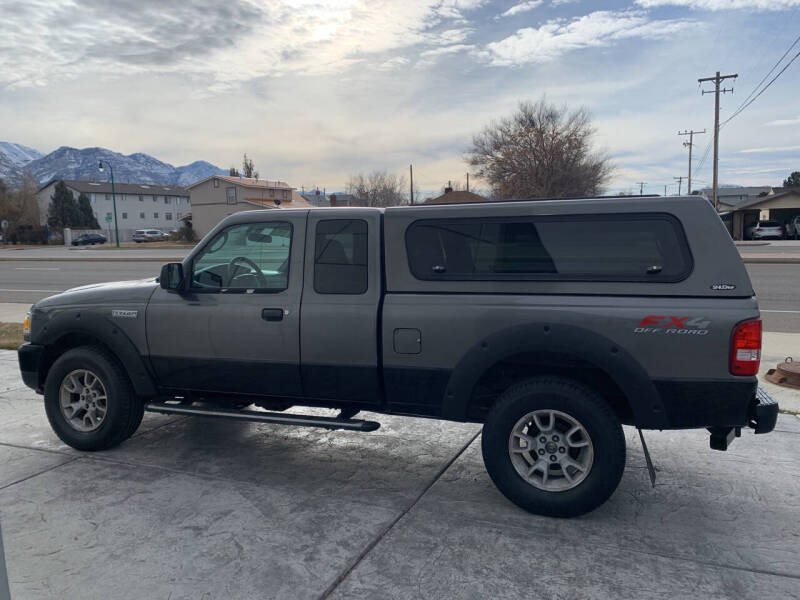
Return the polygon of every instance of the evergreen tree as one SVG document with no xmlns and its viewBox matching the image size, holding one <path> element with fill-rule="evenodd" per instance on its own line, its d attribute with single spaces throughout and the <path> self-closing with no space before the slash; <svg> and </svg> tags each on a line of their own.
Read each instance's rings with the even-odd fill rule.
<svg viewBox="0 0 800 600">
<path fill-rule="evenodd" d="M 98 229 L 100 228 L 91 206 L 90 199 L 85 193 L 81 193 L 78 198 L 78 211 L 80 222 L 74 225 L 88 227 L 94 229 Z"/>
<path fill-rule="evenodd" d="M 78 207 L 71 190 L 70 191 L 62 180 L 56 183 L 48 211 L 48 223 L 50 227 L 59 231 L 66 227 L 71 227 L 80 222 L 80 215 Z"/>
</svg>

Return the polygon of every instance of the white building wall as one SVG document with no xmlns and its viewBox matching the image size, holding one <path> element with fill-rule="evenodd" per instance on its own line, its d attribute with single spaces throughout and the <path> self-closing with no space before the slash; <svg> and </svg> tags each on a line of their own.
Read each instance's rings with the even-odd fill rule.
<svg viewBox="0 0 800 600">
<path fill-rule="evenodd" d="M 190 196 L 174 196 L 159 194 L 134 194 L 116 193 L 116 204 L 120 241 L 130 241 L 134 231 L 138 229 L 159 229 L 167 232 L 180 228 L 180 218 L 191 212 Z M 103 232 L 112 241 L 114 232 L 113 213 L 114 204 L 111 193 L 97 192 L 85 193 L 90 199 L 94 214 Z M 55 183 L 52 183 L 38 192 L 37 201 L 39 208 L 41 225 L 46 224 L 48 210 Z M 79 190 L 69 187 L 77 201 L 80 194 Z M 106 214 L 112 215 L 112 222 L 106 222 Z"/>
</svg>

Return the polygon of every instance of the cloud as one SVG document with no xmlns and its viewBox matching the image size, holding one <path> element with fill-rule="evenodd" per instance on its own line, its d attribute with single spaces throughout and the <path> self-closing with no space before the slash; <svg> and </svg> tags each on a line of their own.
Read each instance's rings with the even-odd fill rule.
<svg viewBox="0 0 800 600">
<path fill-rule="evenodd" d="M 739 153 L 745 154 L 756 153 L 775 153 L 795 151 L 800 150 L 800 145 L 796 145 L 794 146 L 770 147 L 752 148 L 740 150 Z"/>
<path fill-rule="evenodd" d="M 424 51 L 420 53 L 420 59 L 415 66 L 419 68 L 427 67 L 435 63 L 437 59 L 443 56 L 460 53 L 474 49 L 476 46 L 469 44 L 456 44 L 454 45 L 446 46 Z"/>
<path fill-rule="evenodd" d="M 745 9 L 767 11 L 777 11 L 784 10 L 800 6 L 800 0 L 636 0 L 636 4 L 645 8 L 650 8 L 664 6 L 677 6 L 695 9 L 712 11 Z"/>
<path fill-rule="evenodd" d="M 513 6 L 499 15 L 494 18 L 496 19 L 513 16 L 533 10 L 542 4 L 544 0 L 528 0 Z"/>
<path fill-rule="evenodd" d="M 552 6 L 557 6 L 565 4 L 574 3 L 578 2 L 580 0 L 552 0 L 552 3 L 551 1 Z"/>
<path fill-rule="evenodd" d="M 390 53 L 414 46 L 449 45 L 462 42 L 474 31 L 466 25 L 469 12 L 479 7 L 485 0 L 405 0 L 402 4 L 389 0 L 276 0 L 261 3 L 250 0 L 195 0 L 166 4 L 159 0 L 6 0 L 0 9 L 4 30 L 0 40 L 0 89 L 30 87 L 88 74 L 104 77 L 126 74 L 181 74 L 204 82 L 200 93 L 222 91 L 257 78 L 299 74 L 314 75 L 344 72 L 354 65 L 365 62 L 382 65 Z"/>
<path fill-rule="evenodd" d="M 764 125 L 771 126 L 777 126 L 796 125 L 800 125 L 800 114 L 798 116 L 792 119 L 784 119 L 769 121 Z"/>
<path fill-rule="evenodd" d="M 673 19 L 651 20 L 645 12 L 637 10 L 620 11 L 596 11 L 570 21 L 559 19 L 550 20 L 540 27 L 519 29 L 515 34 L 499 41 L 487 44 L 484 49 L 475 54 L 493 66 L 514 66 L 524 64 L 549 62 L 570 51 L 584 48 L 608 46 L 619 40 L 631 38 L 650 39 L 670 38 L 677 33 L 699 28 L 699 22 L 687 19 Z"/>
</svg>

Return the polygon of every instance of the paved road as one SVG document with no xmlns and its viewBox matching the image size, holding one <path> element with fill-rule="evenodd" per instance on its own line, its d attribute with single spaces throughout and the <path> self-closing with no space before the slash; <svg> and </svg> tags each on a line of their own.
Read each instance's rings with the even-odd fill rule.
<svg viewBox="0 0 800 600">
<path fill-rule="evenodd" d="M 159 273 L 164 261 L 121 262 L 108 262 L 94 261 L 90 262 L 2 261 L 0 265 L 0 302 L 31 303 L 69 288 L 86 284 L 156 277 Z"/>
<path fill-rule="evenodd" d="M 85 261 L 0 261 L 0 303 L 7 302 L 32 303 L 40 299 L 72 287 L 84 284 L 136 279 L 156 276 L 165 260 L 148 257 L 140 262 L 107 262 L 99 260 Z M 759 298 L 766 331 L 800 333 L 800 265 L 782 264 L 752 264 L 747 267 Z M 107 251 L 91 250 L 92 256 L 99 252 L 117 252 L 111 250 Z M 187 250 L 176 250 L 182 255 Z"/>
</svg>

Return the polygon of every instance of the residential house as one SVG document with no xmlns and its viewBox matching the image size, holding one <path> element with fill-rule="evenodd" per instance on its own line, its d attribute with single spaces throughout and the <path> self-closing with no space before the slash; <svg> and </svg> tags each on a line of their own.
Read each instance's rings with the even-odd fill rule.
<svg viewBox="0 0 800 600">
<path fill-rule="evenodd" d="M 198 236 L 202 237 L 210 231 L 224 218 L 237 212 L 262 209 L 307 208 L 312 205 L 285 182 L 233 176 L 214 175 L 188 186 L 192 207 L 192 224 Z"/>
<path fill-rule="evenodd" d="M 743 240 L 746 228 L 758 221 L 768 219 L 777 221 L 784 224 L 793 220 L 795 216 L 800 215 L 800 188 L 788 188 L 777 187 L 769 188 L 770 192 L 762 196 L 756 196 L 731 206 L 724 204 L 720 199 L 720 210 L 723 214 L 723 218 L 735 240 Z"/>
</svg>

